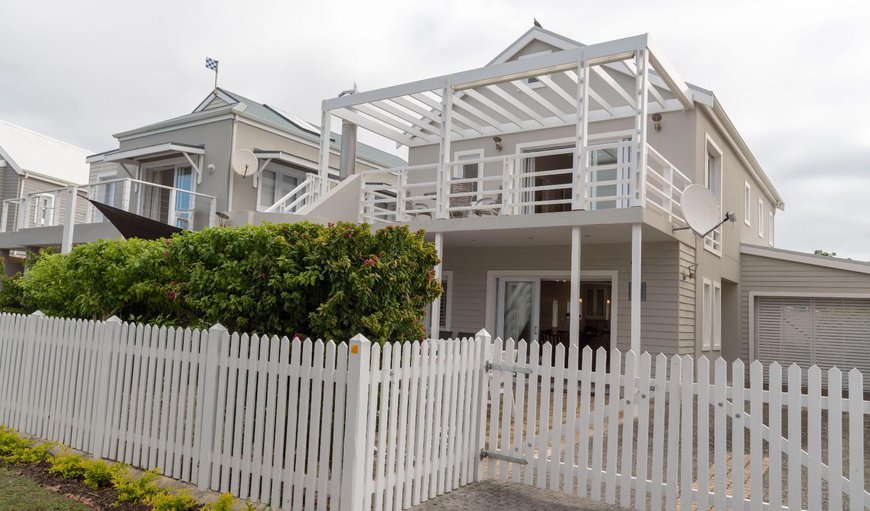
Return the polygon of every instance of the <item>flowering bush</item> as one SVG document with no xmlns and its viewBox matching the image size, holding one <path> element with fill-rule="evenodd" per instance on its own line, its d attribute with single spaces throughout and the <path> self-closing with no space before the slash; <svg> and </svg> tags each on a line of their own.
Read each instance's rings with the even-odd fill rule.
<svg viewBox="0 0 870 511">
<path fill-rule="evenodd" d="M 19 283 L 21 302 L 28 311 L 40 310 L 50 315 L 102 319 L 117 315 L 123 320 L 200 327 L 221 323 L 231 330 L 345 340 L 360 332 L 374 341 L 419 339 L 424 334 L 421 320 L 429 303 L 441 293 L 440 284 L 433 278 L 437 255 L 433 245 L 424 241 L 422 232 L 412 233 L 405 227 L 388 227 L 372 233 L 370 226 L 345 223 L 327 226 L 303 222 L 299 223 L 205 229 L 200 232 L 186 232 L 161 241 L 127 240 L 104 240 L 75 247 L 68 255 L 50 254 L 39 258 Z"/>
</svg>

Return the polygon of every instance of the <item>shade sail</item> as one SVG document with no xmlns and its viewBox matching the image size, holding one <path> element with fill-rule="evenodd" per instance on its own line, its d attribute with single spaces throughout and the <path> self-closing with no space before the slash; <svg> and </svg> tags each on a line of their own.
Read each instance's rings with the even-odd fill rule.
<svg viewBox="0 0 870 511">
<path fill-rule="evenodd" d="M 172 235 L 183 231 L 184 229 L 174 226 L 120 209 L 91 199 L 87 199 L 109 220 L 126 239 L 135 238 L 146 239 L 151 240 L 171 237 Z"/>
</svg>

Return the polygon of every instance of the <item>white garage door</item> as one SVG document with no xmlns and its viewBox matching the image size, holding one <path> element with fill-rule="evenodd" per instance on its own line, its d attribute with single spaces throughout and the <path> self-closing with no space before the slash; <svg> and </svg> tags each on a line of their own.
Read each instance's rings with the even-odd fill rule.
<svg viewBox="0 0 870 511">
<path fill-rule="evenodd" d="M 846 372 L 856 366 L 865 376 L 865 387 L 870 374 L 870 299 L 838 298 L 814 298 L 758 297 L 755 304 L 754 331 L 755 357 L 766 365 L 776 361 L 784 367 L 796 363 L 805 369 L 815 364 L 825 371 L 835 366 Z"/>
</svg>

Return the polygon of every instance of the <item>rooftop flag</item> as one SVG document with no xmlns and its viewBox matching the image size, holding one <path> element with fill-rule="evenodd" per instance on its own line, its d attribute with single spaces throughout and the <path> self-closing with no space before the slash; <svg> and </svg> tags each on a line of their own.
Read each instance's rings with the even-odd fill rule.
<svg viewBox="0 0 870 511">
<path fill-rule="evenodd" d="M 218 60 L 207 57 L 205 63 L 206 68 L 215 71 L 215 84 L 214 86 L 217 90 L 217 86 L 218 66 L 219 62 Z"/>
</svg>

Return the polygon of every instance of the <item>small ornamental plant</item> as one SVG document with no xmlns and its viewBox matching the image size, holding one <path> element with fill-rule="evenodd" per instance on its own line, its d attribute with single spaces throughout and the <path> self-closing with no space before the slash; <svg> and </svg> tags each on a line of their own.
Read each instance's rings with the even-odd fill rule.
<svg viewBox="0 0 870 511">
<path fill-rule="evenodd" d="M 199 232 L 184 232 L 164 240 L 102 240 L 77 246 L 68 254 L 47 254 L 36 258 L 26 275 L 10 286 L 6 310 L 41 311 L 47 315 L 103 320 L 115 315 L 126 321 L 206 328 L 218 322 L 235 331 L 340 340 L 362 333 L 373 341 L 404 341 L 423 337 L 422 319 L 428 306 L 443 290 L 433 275 L 438 259 L 434 244 L 425 241 L 423 232 L 410 232 L 406 227 L 390 226 L 373 232 L 369 225 L 342 223 L 327 226 L 304 222 L 296 223 L 206 229 Z"/>
</svg>

